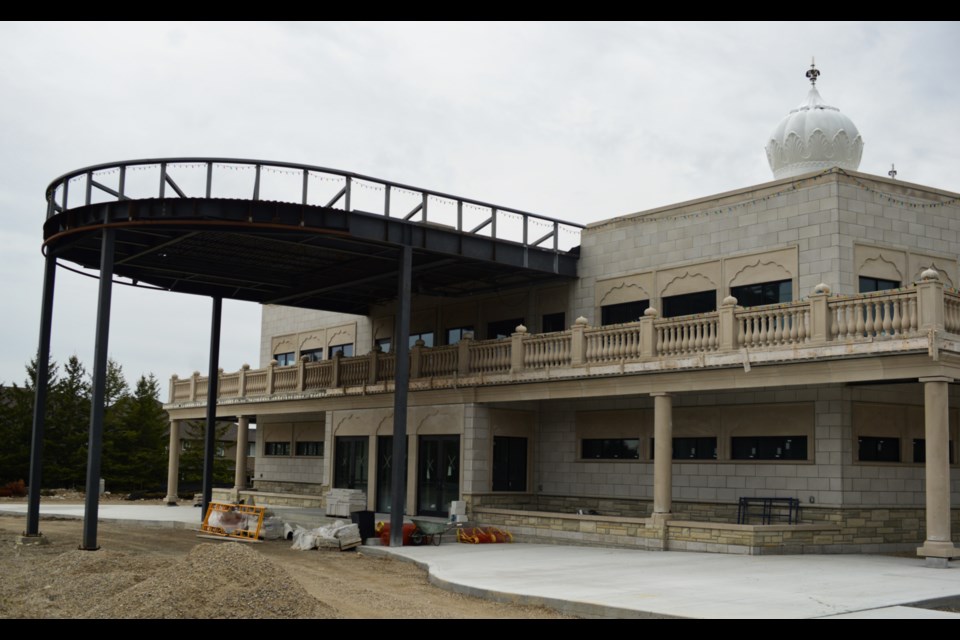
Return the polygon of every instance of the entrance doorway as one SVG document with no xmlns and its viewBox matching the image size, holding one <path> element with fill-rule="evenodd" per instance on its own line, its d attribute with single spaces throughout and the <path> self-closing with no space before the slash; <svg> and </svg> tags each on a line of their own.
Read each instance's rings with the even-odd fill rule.
<svg viewBox="0 0 960 640">
<path fill-rule="evenodd" d="M 417 509 L 418 514 L 443 517 L 447 516 L 450 502 L 459 498 L 460 435 L 426 435 L 419 437 Z"/>
</svg>

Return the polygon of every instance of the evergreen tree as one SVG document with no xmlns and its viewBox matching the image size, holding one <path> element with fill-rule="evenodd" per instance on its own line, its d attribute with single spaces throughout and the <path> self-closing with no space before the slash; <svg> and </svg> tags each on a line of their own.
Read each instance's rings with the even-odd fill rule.
<svg viewBox="0 0 960 640">
<path fill-rule="evenodd" d="M 23 388 L 15 384 L 8 387 L 0 387 L 0 444 L 0 484 L 22 479 L 26 481 L 29 476 L 30 451 L 32 435 L 33 409 L 36 388 L 38 369 L 37 359 L 35 358 L 26 366 L 27 376 Z M 49 359 L 47 365 L 48 385 L 51 389 L 56 383 L 57 364 Z"/>
<path fill-rule="evenodd" d="M 86 370 L 76 356 L 71 356 L 64 366 L 64 375 L 49 388 L 44 455 L 43 484 L 48 487 L 80 487 L 84 486 L 87 457 L 88 431 L 90 415 L 90 390 Z"/>
<path fill-rule="evenodd" d="M 181 433 L 181 439 L 186 447 L 181 451 L 180 462 L 180 484 L 185 487 L 202 485 L 203 464 L 205 440 L 205 423 L 200 421 L 187 421 Z M 231 423 L 218 421 L 215 425 L 215 451 L 213 469 L 213 485 L 233 485 L 235 461 L 227 458 L 224 452 L 232 443 L 224 438 L 231 427 Z"/>
<path fill-rule="evenodd" d="M 166 444 L 166 435 L 169 424 L 167 416 L 159 400 L 159 384 L 151 373 L 149 377 L 141 376 L 132 395 L 124 392 L 110 408 L 109 419 L 105 419 L 103 463 L 103 475 L 108 486 L 117 489 L 161 489 L 164 484 L 167 465 Z"/>
</svg>

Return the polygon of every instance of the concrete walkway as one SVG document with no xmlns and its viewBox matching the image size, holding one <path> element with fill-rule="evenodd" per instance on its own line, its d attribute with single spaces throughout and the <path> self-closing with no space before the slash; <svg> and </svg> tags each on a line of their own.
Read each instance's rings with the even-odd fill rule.
<svg viewBox="0 0 960 640">
<path fill-rule="evenodd" d="M 921 602 L 942 601 L 960 605 L 960 563 L 952 562 L 947 569 L 926 568 L 921 559 L 874 555 L 741 556 L 688 552 L 654 552 L 603 548 L 526 544 L 447 545 L 394 548 L 364 547 L 361 552 L 371 555 L 389 555 L 415 562 L 429 570 L 432 582 L 458 592 L 502 601 L 550 606 L 566 613 L 589 617 L 790 618 L 960 618 L 960 614 L 903 606 Z M 107 504 L 99 506 L 99 520 L 153 526 L 198 527 L 201 510 L 191 506 L 126 505 Z M 83 505 L 40 504 L 43 517 L 82 517 Z M 321 510 L 276 509 L 288 521 L 307 523 L 326 520 Z M 26 514 L 26 504 L 3 504 L 0 512 Z"/>
</svg>

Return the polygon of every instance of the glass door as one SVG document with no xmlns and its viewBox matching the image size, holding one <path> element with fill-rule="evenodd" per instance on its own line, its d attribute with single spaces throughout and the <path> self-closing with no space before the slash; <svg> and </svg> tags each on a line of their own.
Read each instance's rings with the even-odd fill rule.
<svg viewBox="0 0 960 640">
<path fill-rule="evenodd" d="M 419 437 L 417 509 L 418 514 L 443 517 L 448 515 L 450 502 L 459 498 L 460 435 L 431 435 Z"/>
</svg>

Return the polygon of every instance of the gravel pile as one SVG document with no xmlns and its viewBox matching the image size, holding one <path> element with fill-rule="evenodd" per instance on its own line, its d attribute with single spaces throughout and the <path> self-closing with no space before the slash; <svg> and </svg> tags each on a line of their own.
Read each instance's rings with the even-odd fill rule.
<svg viewBox="0 0 960 640">
<path fill-rule="evenodd" d="M 102 618 L 321 618 L 335 618 L 335 611 L 309 595 L 286 571 L 242 542 L 197 544 L 185 558 L 154 572 L 147 578 L 94 607 L 83 617 Z"/>
</svg>

